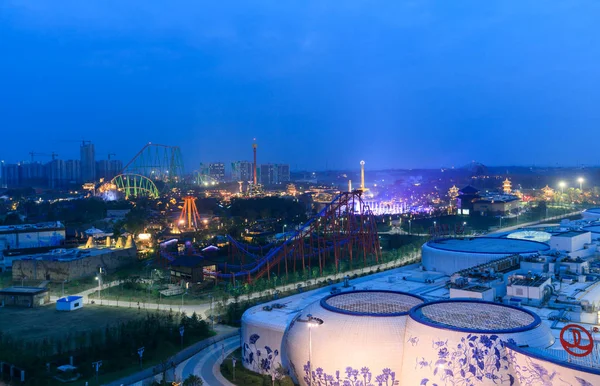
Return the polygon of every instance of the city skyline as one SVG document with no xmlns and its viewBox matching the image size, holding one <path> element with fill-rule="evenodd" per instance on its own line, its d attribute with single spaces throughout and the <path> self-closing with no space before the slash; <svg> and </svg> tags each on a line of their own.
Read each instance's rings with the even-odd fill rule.
<svg viewBox="0 0 600 386">
<path fill-rule="evenodd" d="M 235 3 L 235 7 L 184 1 L 166 12 L 154 2 L 102 3 L 98 2 L 49 4 L 38 1 L 26 5 L 10 2 L 3 4 L 0 48 L 7 54 L 0 65 L 2 85 L 0 125 L 7 134 L 0 146 L 0 160 L 24 159 L 29 151 L 68 153 L 73 141 L 92 140 L 100 154 L 113 153 L 125 161 L 148 141 L 182 147 L 186 165 L 248 158 L 248 142 L 257 137 L 262 161 L 289 163 L 294 170 L 348 169 L 364 158 L 372 169 L 461 166 L 473 160 L 486 164 L 549 165 L 600 164 L 592 145 L 600 118 L 593 102 L 600 97 L 600 73 L 593 65 L 600 56 L 600 49 L 590 38 L 598 31 L 593 16 L 600 5 L 589 1 L 578 3 L 547 2 L 543 8 L 520 2 L 473 2 L 473 7 L 445 2 L 398 4 L 390 1 L 376 8 L 359 1 L 328 3 L 310 1 L 299 5 L 268 2 L 254 6 Z"/>
</svg>

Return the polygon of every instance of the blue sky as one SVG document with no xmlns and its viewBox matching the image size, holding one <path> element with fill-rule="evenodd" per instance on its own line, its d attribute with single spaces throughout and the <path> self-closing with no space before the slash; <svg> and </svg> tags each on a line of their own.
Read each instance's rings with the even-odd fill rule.
<svg viewBox="0 0 600 386">
<path fill-rule="evenodd" d="M 600 130 L 600 25 L 600 1 L 359 1 L 355 0 L 243 1 L 64 0 L 59 2 L 3 0 L 0 4 L 0 111 L 0 158 L 10 161 L 29 158 L 28 152 L 57 152 L 63 158 L 78 158 L 78 140 L 93 140 L 100 159 L 110 152 L 127 162 L 147 141 L 181 146 L 187 170 L 194 170 L 200 161 L 250 159 L 252 137 L 259 142 L 259 162 L 286 162 L 299 169 L 353 168 L 364 158 L 370 168 L 460 166 L 474 160 L 491 165 L 549 165 L 600 164 L 597 148 Z"/>
</svg>

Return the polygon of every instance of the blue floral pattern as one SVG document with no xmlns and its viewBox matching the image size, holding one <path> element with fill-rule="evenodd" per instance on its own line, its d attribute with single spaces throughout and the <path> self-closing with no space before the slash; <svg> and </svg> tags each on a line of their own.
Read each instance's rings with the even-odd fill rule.
<svg viewBox="0 0 600 386">
<path fill-rule="evenodd" d="M 511 363 L 512 373 L 514 373 L 516 378 L 522 386 L 532 386 L 545 385 L 552 386 L 556 385 L 565 386 L 594 386 L 594 384 L 583 378 L 573 376 L 577 383 L 574 384 L 564 380 L 560 373 L 555 370 L 560 366 L 552 366 L 552 370 L 549 370 L 543 365 L 544 361 L 537 361 L 525 355 L 519 353 L 509 348 L 507 354 Z M 524 360 L 518 357 L 522 356 Z"/>
<path fill-rule="evenodd" d="M 433 340 L 432 347 L 438 354 L 433 358 L 416 358 L 415 370 L 429 369 L 432 378 L 421 378 L 420 386 L 435 386 L 449 384 L 463 386 L 473 386 L 479 384 L 486 383 L 515 385 L 515 379 L 509 372 L 509 361 L 501 340 L 497 335 L 480 335 L 468 334 L 455 346 L 448 345 L 448 340 Z M 412 343 L 410 339 L 406 342 Z"/>
<path fill-rule="evenodd" d="M 258 334 L 253 334 L 249 337 L 248 342 L 245 342 L 242 348 L 242 356 L 244 364 L 253 369 L 254 371 L 262 373 L 270 373 L 275 371 L 274 363 L 279 354 L 278 349 L 272 350 L 271 347 L 265 345 L 262 350 L 256 345 L 260 337 Z"/>
<path fill-rule="evenodd" d="M 322 368 L 318 367 L 311 370 L 310 361 L 304 365 L 304 381 L 308 384 L 315 386 L 390 386 L 399 385 L 399 382 L 396 378 L 396 373 L 388 368 L 383 369 L 380 374 L 374 376 L 368 367 L 357 368 L 347 367 L 343 373 L 338 370 L 333 374 L 326 374 Z"/>
</svg>

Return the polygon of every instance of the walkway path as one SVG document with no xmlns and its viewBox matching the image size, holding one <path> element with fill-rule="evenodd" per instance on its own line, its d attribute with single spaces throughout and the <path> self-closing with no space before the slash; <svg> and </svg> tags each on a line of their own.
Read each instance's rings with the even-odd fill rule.
<svg viewBox="0 0 600 386">
<path fill-rule="evenodd" d="M 202 358 L 206 354 L 205 350 L 214 347 L 215 343 L 219 348 L 222 342 L 228 342 L 225 347 L 228 349 L 232 343 L 236 348 L 239 347 L 239 329 L 226 326 L 219 325 L 214 328 L 218 332 L 215 336 L 196 343 L 186 348 L 167 360 L 174 364 L 175 368 L 169 368 L 166 372 L 167 380 L 174 380 L 174 375 L 177 380 L 181 380 L 181 375 L 185 373 L 183 370 L 191 358 Z M 151 378 L 162 378 L 160 365 L 151 367 L 110 383 L 104 386 L 134 385 L 140 386 L 147 380 Z M 208 385 L 217 385 L 220 383 L 208 383 Z"/>
<path fill-rule="evenodd" d="M 90 299 L 89 295 L 97 291 L 91 288 L 76 295 L 83 296 L 85 302 L 94 301 L 98 304 L 119 307 L 137 308 L 149 310 L 182 311 L 190 316 L 194 312 L 200 316 L 205 317 L 210 314 L 211 304 L 185 304 L 183 305 L 134 302 L 123 300 L 118 300 Z M 311 284 L 315 281 L 325 282 L 330 279 L 335 281 L 339 279 L 341 280 L 346 276 L 360 275 L 366 273 L 386 270 L 416 262 L 420 257 L 420 252 L 416 252 L 410 255 L 393 261 L 368 267 L 360 268 L 350 271 L 320 277 L 309 280 Z M 239 302 L 272 295 L 274 291 L 284 292 L 297 290 L 299 284 L 305 287 L 306 281 L 304 281 L 275 287 L 275 288 L 253 293 L 248 295 L 241 295 L 238 299 Z M 229 304 L 235 302 L 235 298 L 231 298 L 224 304 Z M 112 286 L 119 285 L 116 281 L 109 284 Z M 216 307 L 216 300 L 212 307 Z M 57 299 L 51 298 L 54 302 Z"/>
<path fill-rule="evenodd" d="M 526 223 L 521 223 L 513 226 L 501 228 L 487 234 L 486 236 L 496 235 L 508 232 L 522 228 L 540 224 L 544 222 L 558 220 L 576 215 L 581 214 L 581 211 L 577 211 L 575 212 L 567 213 L 562 215 L 550 217 L 537 221 L 530 222 Z"/>
<path fill-rule="evenodd" d="M 234 385 L 223 377 L 220 371 L 220 366 L 224 359 L 231 353 L 240 347 L 240 339 L 238 335 L 224 340 L 205 349 L 186 361 L 181 363 L 177 368 L 175 373 L 178 380 L 185 380 L 188 376 L 192 374 L 200 376 L 203 380 L 205 385 Z"/>
</svg>

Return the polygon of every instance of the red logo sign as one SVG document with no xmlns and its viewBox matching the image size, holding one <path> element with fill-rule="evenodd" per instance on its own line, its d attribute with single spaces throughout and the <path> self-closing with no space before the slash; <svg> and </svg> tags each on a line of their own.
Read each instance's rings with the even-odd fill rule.
<svg viewBox="0 0 600 386">
<path fill-rule="evenodd" d="M 588 355 L 592 352 L 594 343 L 591 333 L 581 326 L 574 324 L 569 324 L 562 329 L 560 335 L 560 342 L 564 349 L 570 354 L 577 357 L 583 357 Z M 585 344 L 582 343 L 582 333 L 584 333 L 589 343 Z M 566 339 L 567 332 L 570 332 L 572 339 Z"/>
</svg>

